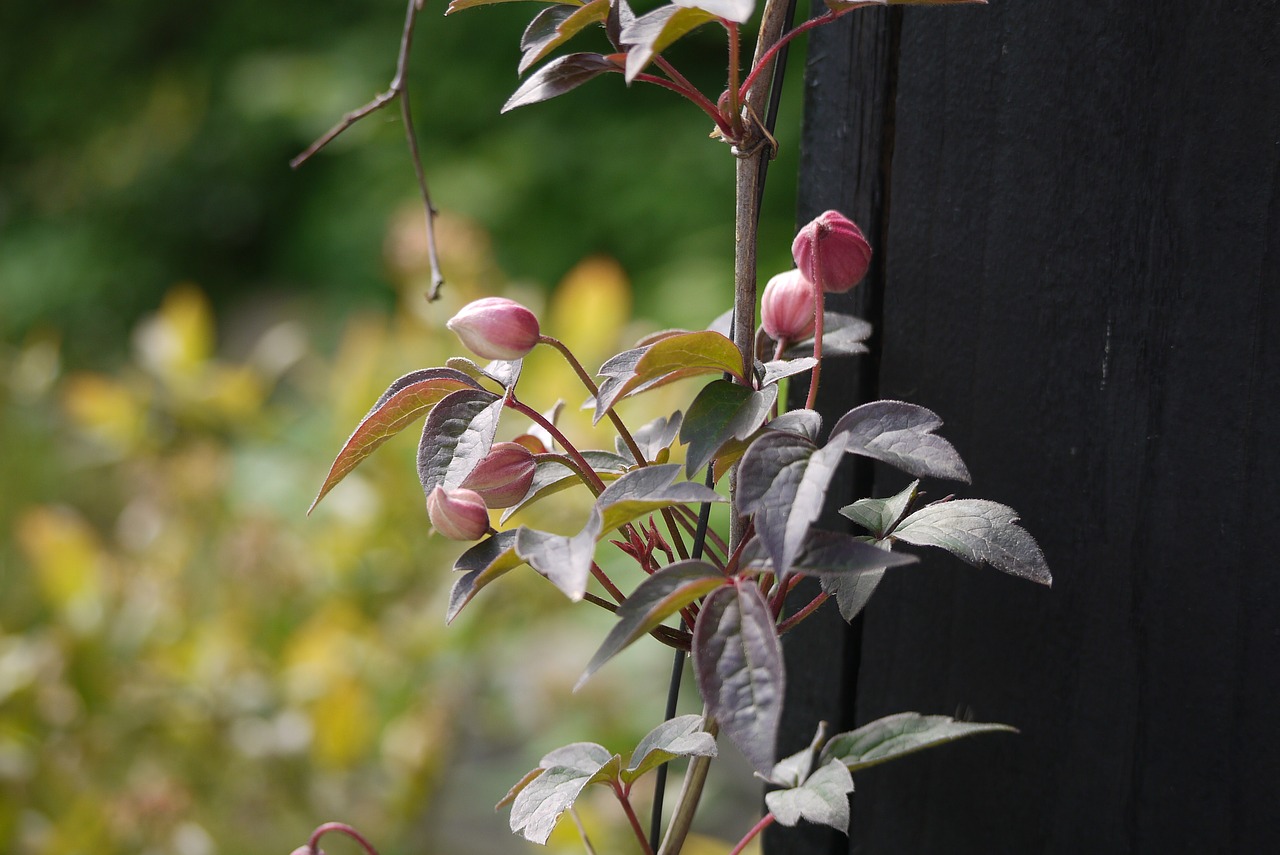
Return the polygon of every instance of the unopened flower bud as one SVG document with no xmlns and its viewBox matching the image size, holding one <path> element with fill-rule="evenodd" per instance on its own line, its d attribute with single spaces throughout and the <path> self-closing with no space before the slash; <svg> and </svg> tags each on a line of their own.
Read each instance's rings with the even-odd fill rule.
<svg viewBox="0 0 1280 855">
<path fill-rule="evenodd" d="M 533 312 L 519 303 L 506 298 L 490 297 L 474 301 L 465 306 L 446 324 L 472 352 L 484 358 L 494 360 L 512 360 L 522 358 L 537 344 L 540 334 L 539 322 Z"/>
<path fill-rule="evenodd" d="M 460 488 L 449 490 L 437 485 L 427 498 L 427 510 L 432 525 L 441 535 L 454 540 L 479 540 L 490 528 L 487 508 L 481 496 L 473 490 Z"/>
<path fill-rule="evenodd" d="M 794 269 L 774 276 L 766 285 L 763 293 L 761 310 L 762 324 L 765 332 L 775 340 L 793 342 L 802 340 L 813 334 L 815 326 L 815 286 L 798 270 Z"/>
<path fill-rule="evenodd" d="M 856 224 L 837 211 L 828 210 L 802 228 L 793 242 L 792 251 L 798 269 L 812 282 L 817 283 L 825 292 L 842 293 L 848 291 L 864 278 L 869 266 L 872 253 L 871 247 Z"/>
<path fill-rule="evenodd" d="M 536 462 L 531 452 L 523 446 L 514 442 L 503 442 L 496 444 L 464 480 L 461 486 L 479 494 L 487 507 L 497 509 L 506 508 L 516 504 L 525 496 L 533 480 L 536 469 Z"/>
</svg>

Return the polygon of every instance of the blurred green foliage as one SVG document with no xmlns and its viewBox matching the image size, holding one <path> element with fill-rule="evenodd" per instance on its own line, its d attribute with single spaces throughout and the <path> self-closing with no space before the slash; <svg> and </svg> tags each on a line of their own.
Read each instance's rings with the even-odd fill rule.
<svg viewBox="0 0 1280 855">
<path fill-rule="evenodd" d="M 626 750 L 660 715 L 668 655 L 655 645 L 638 645 L 573 697 L 568 691 L 611 621 L 565 601 L 533 573 L 513 573 L 445 628 L 442 619 L 456 546 L 429 539 L 409 438 L 387 445 L 307 518 L 302 515 L 342 439 L 392 378 L 458 351 L 442 322 L 468 299 L 501 292 L 525 301 L 592 366 L 649 328 L 703 325 L 730 304 L 733 160 L 696 109 L 664 92 L 606 77 L 564 98 L 499 117 L 498 109 L 516 85 L 517 38 L 536 5 L 517 4 L 441 18 L 442 2 L 425 11 L 414 56 L 413 93 L 449 280 L 442 303 L 427 305 L 422 220 L 401 128 L 391 111 L 368 118 L 296 173 L 286 163 L 339 117 L 388 85 L 403 15 L 402 3 L 278 2 L 47 4 L 18 0 L 0 4 L 0 79 L 6 86 L 0 137 L 0 693 L 0 851 L 22 855 L 290 852 L 320 820 L 343 819 L 365 828 L 389 854 L 525 852 L 489 807 L 545 749 L 583 738 Z M 762 227 L 764 275 L 789 263 L 796 134 L 784 130 Z M 723 33 L 710 28 L 681 44 L 672 58 L 709 92 L 723 73 Z M 567 390 L 573 379 L 539 353 L 527 366 L 526 387 Z M 603 853 L 619 830 L 609 803 L 584 814 Z M 570 826 L 557 831 L 552 850 L 581 851 Z M 651 402 L 655 414 L 679 407 L 680 386 Z M 792 68 L 787 121 L 794 123 L 800 75 Z M 543 528 L 573 527 L 568 518 L 527 520 Z"/>
</svg>

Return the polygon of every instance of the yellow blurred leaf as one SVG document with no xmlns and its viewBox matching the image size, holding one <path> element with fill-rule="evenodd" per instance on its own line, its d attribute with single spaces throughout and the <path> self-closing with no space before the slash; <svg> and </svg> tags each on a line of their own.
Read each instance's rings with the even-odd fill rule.
<svg viewBox="0 0 1280 855">
<path fill-rule="evenodd" d="M 314 738 L 313 746 L 317 763 L 333 768 L 346 768 L 366 759 L 366 754 L 372 749 L 375 733 L 375 710 L 367 688 L 363 682 L 354 677 L 349 677 L 333 684 L 328 692 L 313 703 L 311 710 Z"/>
<path fill-rule="evenodd" d="M 565 342 L 590 371 L 613 353 L 623 327 L 630 321 L 631 291 L 629 281 L 621 265 L 610 257 L 596 256 L 581 261 L 567 274 L 554 291 L 545 325 L 548 332 Z"/>
<path fill-rule="evenodd" d="M 72 419 L 97 438 L 120 451 L 132 449 L 141 438 L 144 424 L 144 405 L 129 388 L 115 379 L 100 374 L 80 373 L 68 377 L 63 390 L 63 406 Z"/>
<path fill-rule="evenodd" d="M 33 569 L 46 601 L 65 616 L 74 629 L 88 631 L 96 627 L 102 618 L 104 590 L 103 566 L 106 559 L 97 537 L 86 521 L 68 507 L 45 507 L 32 508 L 19 517 L 15 525 L 16 540 L 26 559 Z"/>
<path fill-rule="evenodd" d="M 194 379 L 213 353 L 215 336 L 215 325 L 211 306 L 204 292 L 192 283 L 179 283 L 167 293 L 158 311 L 138 326 L 135 332 L 134 341 L 139 361 L 152 372 L 169 382 Z"/>
</svg>

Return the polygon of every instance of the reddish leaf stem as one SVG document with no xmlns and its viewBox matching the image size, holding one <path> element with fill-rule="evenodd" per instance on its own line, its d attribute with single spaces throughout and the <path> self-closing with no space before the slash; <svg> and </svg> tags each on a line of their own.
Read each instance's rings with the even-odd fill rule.
<svg viewBox="0 0 1280 855">
<path fill-rule="evenodd" d="M 732 132 L 730 125 L 724 120 L 719 111 L 700 91 L 690 86 L 683 86 L 676 82 L 663 77 L 646 73 L 641 73 L 635 76 L 634 80 L 659 86 L 681 95 L 695 104 L 714 121 L 721 133 L 728 137 Z"/>
<path fill-rule="evenodd" d="M 647 855 L 654 855 L 653 851 L 632 806 L 628 795 L 617 782 L 613 782 L 612 788 L 626 815 L 643 852 Z"/>
<path fill-rule="evenodd" d="M 754 83 L 758 74 L 773 60 L 779 50 L 796 37 L 819 26 L 831 23 L 850 9 L 840 11 L 830 11 L 820 16 L 808 20 L 790 30 L 785 34 L 757 59 L 752 69 L 738 91 L 740 98 L 744 98 Z"/>
<path fill-rule="evenodd" d="M 770 812 L 765 815 L 755 826 L 753 826 L 731 851 L 728 855 L 739 855 L 751 841 L 761 832 L 775 821 L 774 815 Z"/>
<path fill-rule="evenodd" d="M 555 425 L 539 413 L 512 396 L 508 400 L 506 405 L 529 418 L 549 433 L 565 450 L 568 455 L 577 465 L 579 472 L 593 492 L 597 496 L 604 490 L 605 484 L 586 460 L 576 448 Z"/>
<path fill-rule="evenodd" d="M 810 383 L 805 408 L 812 410 L 815 406 L 822 364 L 822 344 L 824 328 L 824 293 L 822 285 L 821 269 L 814 265 L 818 281 L 814 283 L 815 291 L 815 315 L 814 348 L 813 354 L 816 363 L 812 369 L 810 377 Z"/>
<path fill-rule="evenodd" d="M 819 594 L 805 606 L 793 615 L 784 620 L 778 626 L 778 633 L 782 634 L 790 630 L 800 623 L 816 610 L 829 598 L 829 594 L 824 591 Z"/>
<path fill-rule="evenodd" d="M 378 855 L 377 850 L 361 833 L 348 824 L 339 822 L 327 822 L 317 827 L 312 833 L 308 841 L 308 847 L 312 853 L 319 853 L 319 841 L 326 833 L 335 832 L 347 835 L 361 846 L 368 855 Z"/>
</svg>

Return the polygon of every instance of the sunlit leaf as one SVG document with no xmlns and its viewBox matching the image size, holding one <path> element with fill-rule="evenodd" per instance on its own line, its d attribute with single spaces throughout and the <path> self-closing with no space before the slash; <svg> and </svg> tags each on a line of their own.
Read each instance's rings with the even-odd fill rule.
<svg viewBox="0 0 1280 855">
<path fill-rule="evenodd" d="M 824 358 L 854 355 L 869 352 L 864 342 L 872 335 L 873 326 L 863 319 L 850 315 L 829 311 L 824 313 L 824 325 L 823 354 Z M 800 358 L 813 353 L 813 336 L 791 345 L 786 349 L 784 356 L 789 359 Z"/>
<path fill-rule="evenodd" d="M 868 403 L 852 409 L 834 425 L 829 442 L 834 445 L 838 438 L 848 452 L 865 456 L 890 464 L 916 477 L 937 477 L 968 482 L 970 478 L 967 468 L 954 448 L 948 441 L 933 432 L 943 424 L 938 416 L 926 408 L 900 401 L 882 400 Z"/>
<path fill-rule="evenodd" d="M 578 535 L 566 536 L 522 527 L 517 530 L 516 553 L 573 601 L 581 600 L 586 590 L 597 541 L 601 534 L 600 515 L 594 510 Z"/>
<path fill-rule="evenodd" d="M 641 516 L 671 505 L 707 502 L 724 502 L 728 500 L 704 484 L 688 481 L 675 481 L 682 466 L 673 463 L 653 466 L 632 470 L 607 487 L 598 497 L 594 512 L 601 517 L 600 532 L 607 533 Z"/>
<path fill-rule="evenodd" d="M 710 713 L 719 721 L 724 732 L 760 773 L 766 774 L 772 767 L 784 691 L 784 672 L 780 645 L 770 610 L 756 584 L 745 583 L 723 586 L 707 596 L 695 624 L 692 656 L 699 689 Z"/>
<path fill-rule="evenodd" d="M 834 828 L 847 834 L 850 816 L 849 795 L 854 789 L 852 777 L 848 768 L 837 760 L 831 760 L 820 767 L 800 785 L 794 788 L 771 791 L 765 794 L 766 805 L 773 814 L 779 824 L 788 827 L 796 825 L 801 819 Z"/>
<path fill-rule="evenodd" d="M 744 375 L 741 355 L 730 339 L 713 331 L 680 332 L 662 339 L 644 349 L 638 357 L 633 349 L 606 362 L 601 371 L 606 377 L 596 401 L 595 421 L 599 421 L 607 410 L 623 397 L 653 388 L 664 382 L 709 373 L 722 374 L 727 373 L 742 379 Z"/>
<path fill-rule="evenodd" d="M 693 401 L 681 432 L 681 442 L 689 445 L 686 457 L 686 472 L 690 477 L 708 463 L 729 440 L 744 440 L 751 435 L 764 423 L 777 399 L 777 386 L 758 391 L 724 380 L 716 380 L 704 387 Z"/>
<path fill-rule="evenodd" d="M 566 42 L 590 24 L 603 21 L 609 13 L 609 0 L 592 0 L 584 5 L 559 3 L 540 12 L 530 23 L 521 40 L 521 50 L 524 52 L 517 72 L 522 74 L 534 64 L 544 58 L 553 50 Z"/>
<path fill-rule="evenodd" d="M 811 370 L 817 362 L 813 357 L 802 357 L 797 359 L 771 361 L 763 364 L 764 372 L 761 381 L 761 386 L 768 386 L 788 377 Z"/>
<path fill-rule="evenodd" d="M 446 8 L 445 15 L 470 8 L 501 3 L 522 2 L 527 0 L 451 0 L 450 5 Z M 533 0 L 533 2 L 547 2 L 568 3 L 574 5 L 581 5 L 581 0 Z"/>
<path fill-rule="evenodd" d="M 963 737 L 988 732 L 1018 732 L 1015 728 L 1003 724 L 960 722 L 946 716 L 935 715 L 929 716 L 914 712 L 904 712 L 876 720 L 853 731 L 839 734 L 831 738 L 823 749 L 820 763 L 837 760 L 853 771 L 865 768 L 921 750 L 950 742 Z"/>
<path fill-rule="evenodd" d="M 508 100 L 501 109 L 502 113 L 524 106 L 551 99 L 574 89 L 603 73 L 619 71 L 618 66 L 602 55 L 593 53 L 576 53 L 557 58 L 545 65 L 527 79 Z"/>
<path fill-rule="evenodd" d="M 755 9 L 755 0 L 671 0 L 676 6 L 700 9 L 718 17 L 741 24 L 746 22 L 751 16 Z"/>
<path fill-rule="evenodd" d="M 812 524 L 820 515 L 831 480 L 844 452 L 843 443 L 835 441 L 820 449 L 806 439 L 787 433 L 769 431 L 752 444 L 741 461 L 738 474 L 738 494 L 741 510 L 754 515 L 757 535 L 769 553 L 775 571 L 782 579 L 787 576 Z"/>
<path fill-rule="evenodd" d="M 504 403 L 503 398 L 485 390 L 466 389 L 449 394 L 432 410 L 426 421 L 418 450 L 417 467 L 423 490 L 429 495 L 435 487 L 457 488 L 471 471 L 490 450 Z"/>
<path fill-rule="evenodd" d="M 473 546 L 456 559 L 453 570 L 464 574 L 453 584 L 445 623 L 450 623 L 481 589 L 494 580 L 524 563 L 515 551 L 516 531 L 498 532 Z"/>
<path fill-rule="evenodd" d="M 659 417 L 632 432 L 633 437 L 645 460 L 635 462 L 665 462 L 658 460 L 659 456 L 671 446 L 681 429 L 684 419 L 683 414 L 678 410 L 668 417 Z M 632 455 L 621 437 L 617 437 L 616 442 L 618 454 L 630 459 Z"/>
<path fill-rule="evenodd" d="M 703 730 L 703 716 L 692 714 L 672 718 L 657 726 L 642 739 L 633 753 L 627 768 L 621 772 L 621 780 L 626 784 L 630 784 L 649 771 L 675 758 L 696 756 L 717 757 L 716 738 Z"/>
<path fill-rule="evenodd" d="M 685 560 L 668 565 L 645 579 L 618 609 L 616 623 L 590 661 L 575 687 L 579 688 L 601 667 L 610 659 L 633 642 L 661 624 L 673 614 L 724 583 L 725 576 L 711 564 L 697 560 Z"/>
<path fill-rule="evenodd" d="M 308 513 L 318 504 L 331 489 L 379 446 L 452 393 L 466 389 L 480 390 L 479 384 L 465 373 L 452 368 L 431 368 L 410 373 L 398 379 L 387 389 L 357 426 L 335 459 L 325 480 Z"/>
<path fill-rule="evenodd" d="M 606 30 L 609 41 L 617 50 L 624 50 L 621 41 L 621 31 L 635 19 L 634 12 L 625 0 L 613 0 L 606 23 Z"/>
<path fill-rule="evenodd" d="M 914 512 L 904 519 L 893 532 L 894 539 L 921 546 L 935 546 L 946 550 L 974 566 L 987 563 L 1004 572 L 1045 585 L 1051 585 L 1052 577 L 1040 548 L 1032 536 L 1017 523 L 1018 515 L 1012 508 L 995 502 L 977 499 L 957 499 L 929 505 Z"/>
<path fill-rule="evenodd" d="M 797 752 L 777 762 L 766 779 L 770 783 L 788 788 L 797 786 L 805 781 L 812 773 L 822 747 L 827 742 L 827 723 L 824 721 L 819 723 L 814 736 L 809 745 Z"/>
<path fill-rule="evenodd" d="M 627 49 L 626 79 L 629 84 L 649 63 L 655 55 L 660 53 L 673 43 L 699 26 L 715 20 L 715 16 L 701 9 L 683 8 L 673 5 L 665 5 L 635 19 L 621 29 L 620 40 Z"/>
<path fill-rule="evenodd" d="M 866 529 L 877 539 L 884 539 L 902 519 L 908 508 L 916 498 L 919 479 L 894 496 L 882 499 L 862 499 L 840 509 L 839 513 Z"/>
<path fill-rule="evenodd" d="M 789 433 L 806 438 L 812 442 L 816 443 L 820 434 L 822 423 L 822 417 L 817 411 L 806 409 L 799 409 L 787 412 L 771 420 L 766 426 L 770 430 Z"/>
<path fill-rule="evenodd" d="M 621 759 L 619 755 L 612 755 L 601 746 L 591 743 L 577 743 L 549 753 L 540 763 L 543 772 L 523 785 L 512 801 L 510 821 L 511 830 L 534 843 L 545 844 L 560 816 L 573 805 L 582 790 L 592 783 L 604 783 L 614 780 L 620 771 Z"/>
</svg>

